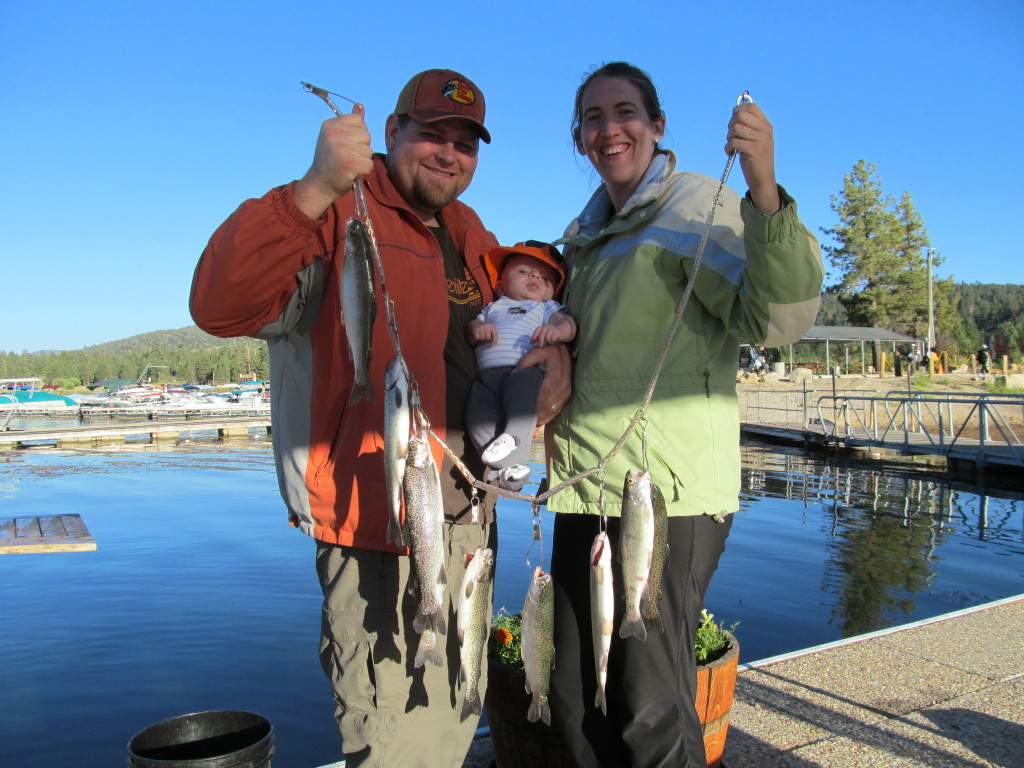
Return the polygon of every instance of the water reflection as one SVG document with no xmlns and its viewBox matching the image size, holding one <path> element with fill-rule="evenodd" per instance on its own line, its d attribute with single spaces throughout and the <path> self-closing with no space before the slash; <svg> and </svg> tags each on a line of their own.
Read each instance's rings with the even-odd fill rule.
<svg viewBox="0 0 1024 768">
<path fill-rule="evenodd" d="M 782 604 L 793 603 L 793 613 L 762 618 L 766 613 L 742 598 L 733 603 L 749 624 L 756 621 L 747 660 L 799 648 L 795 638 L 826 640 L 850 637 L 1023 592 L 1024 504 L 1019 495 L 982 493 L 910 466 L 900 468 L 859 465 L 828 456 L 750 442 L 743 449 L 741 510 L 722 564 L 726 575 L 741 564 L 762 572 L 775 588 L 791 591 Z M 801 550 L 792 556 L 760 554 L 769 567 L 757 563 L 746 537 L 764 528 L 767 520 L 774 522 L 764 541 Z M 827 608 L 827 631 L 805 625 L 804 617 Z M 801 535 L 809 524 L 817 530 L 816 539 Z M 757 596 L 766 590 L 756 583 L 747 590 Z M 817 568 L 809 567 L 808 561 L 819 558 Z"/>
<path fill-rule="evenodd" d="M 329 690 L 317 661 L 320 601 L 309 540 L 288 527 L 277 490 L 269 439 L 209 439 L 89 448 L 39 448 L 0 452 L 0 517 L 79 511 L 97 542 L 96 553 L 0 556 L 0 656 L 6 661 L 0 727 L 5 764 L 28 768 L 70 764 L 85 768 L 124 764 L 126 739 L 144 726 L 189 711 L 223 708 L 253 709 L 272 720 L 281 765 L 315 766 L 338 759 Z M 1021 496 L 979 492 L 915 470 L 859 466 L 793 449 L 751 443 L 743 447 L 743 495 L 727 547 L 707 598 L 707 608 L 729 624 L 737 620 L 743 661 L 755 660 L 1017 594 L 1024 593 L 1024 541 Z M 533 564 L 549 564 L 552 513 L 540 509 L 541 542 L 536 542 L 530 505 L 504 501 L 499 505 L 500 537 L 494 605 L 520 610 Z M 543 471 L 539 455 L 533 456 L 535 475 Z"/>
</svg>

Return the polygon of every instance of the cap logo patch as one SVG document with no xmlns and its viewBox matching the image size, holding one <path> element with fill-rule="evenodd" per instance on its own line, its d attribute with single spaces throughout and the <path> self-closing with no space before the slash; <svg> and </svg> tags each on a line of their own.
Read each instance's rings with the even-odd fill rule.
<svg viewBox="0 0 1024 768">
<path fill-rule="evenodd" d="M 445 97 L 459 103 L 469 105 L 475 103 L 475 94 L 468 84 L 463 81 L 456 79 L 452 79 L 445 83 L 441 89 L 441 94 Z"/>
</svg>

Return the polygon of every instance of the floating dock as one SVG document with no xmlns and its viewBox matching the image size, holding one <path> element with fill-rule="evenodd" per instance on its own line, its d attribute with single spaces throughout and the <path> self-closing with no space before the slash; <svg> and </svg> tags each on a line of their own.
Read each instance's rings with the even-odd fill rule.
<svg viewBox="0 0 1024 768">
<path fill-rule="evenodd" d="M 0 433 L 0 450 L 22 449 L 47 445 L 65 446 L 109 444 L 133 440 L 163 441 L 208 436 L 214 432 L 218 437 L 247 436 L 253 432 L 270 433 L 271 424 L 269 416 L 252 418 L 236 417 L 213 419 L 164 420 L 98 425 L 80 425 L 4 431 Z"/>
</svg>

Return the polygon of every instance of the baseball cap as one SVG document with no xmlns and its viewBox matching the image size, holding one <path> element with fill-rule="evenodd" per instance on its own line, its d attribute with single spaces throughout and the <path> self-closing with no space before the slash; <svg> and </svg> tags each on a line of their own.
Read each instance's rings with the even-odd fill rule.
<svg viewBox="0 0 1024 768">
<path fill-rule="evenodd" d="M 427 123 L 454 117 L 461 117 L 469 120 L 477 126 L 484 142 L 490 143 L 492 137 L 484 126 L 485 102 L 482 92 L 473 82 L 461 74 L 449 69 L 432 69 L 417 74 L 408 82 L 399 95 L 394 114 L 399 115 L 407 114 L 418 122 Z"/>
<path fill-rule="evenodd" d="M 512 247 L 495 247 L 488 250 L 484 255 L 484 264 L 492 289 L 497 290 L 497 285 L 506 261 L 511 255 L 526 255 L 537 259 L 551 266 L 560 275 L 553 294 L 557 297 L 565 281 L 566 267 L 564 259 L 558 250 L 550 244 L 539 241 L 530 240 L 518 243 Z"/>
</svg>

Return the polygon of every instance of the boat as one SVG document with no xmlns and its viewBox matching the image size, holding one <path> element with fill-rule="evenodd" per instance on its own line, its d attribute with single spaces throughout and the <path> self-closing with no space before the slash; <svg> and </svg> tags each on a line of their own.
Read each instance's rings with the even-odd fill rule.
<svg viewBox="0 0 1024 768">
<path fill-rule="evenodd" d="M 77 402 L 71 398 L 46 391 L 40 386 L 43 380 L 39 378 L 14 378 L 12 379 L 0 379 L 0 412 L 15 411 L 19 413 L 65 411 L 69 413 L 76 411 L 78 406 Z"/>
</svg>

